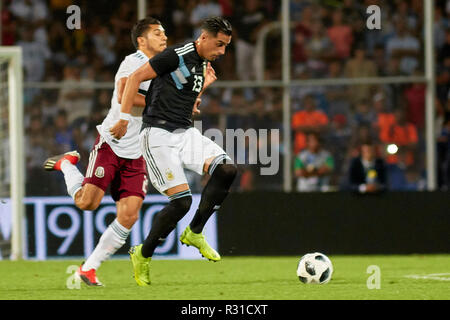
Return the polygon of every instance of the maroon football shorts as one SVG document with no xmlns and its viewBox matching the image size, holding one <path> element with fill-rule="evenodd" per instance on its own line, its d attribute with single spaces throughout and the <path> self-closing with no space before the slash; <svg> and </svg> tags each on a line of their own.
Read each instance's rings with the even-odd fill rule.
<svg viewBox="0 0 450 320">
<path fill-rule="evenodd" d="M 90 154 L 88 166 L 83 184 L 93 184 L 106 192 L 109 185 L 110 187 L 110 192 L 114 201 L 118 201 L 123 198 L 131 196 L 136 196 L 144 198 L 147 192 L 148 181 L 145 161 L 143 157 L 136 159 L 130 159 L 122 158 L 116 155 L 104 138 L 99 135 L 96 140 L 93 148 Z"/>
</svg>

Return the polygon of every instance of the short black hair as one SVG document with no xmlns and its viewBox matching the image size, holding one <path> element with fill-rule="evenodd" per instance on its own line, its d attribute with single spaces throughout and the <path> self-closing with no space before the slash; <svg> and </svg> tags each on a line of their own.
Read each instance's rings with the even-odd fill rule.
<svg viewBox="0 0 450 320">
<path fill-rule="evenodd" d="M 232 27 L 230 23 L 225 18 L 216 16 L 218 17 L 211 17 L 205 20 L 200 28 L 214 35 L 215 37 L 220 32 L 224 33 L 225 35 L 230 36 L 232 35 Z"/>
<path fill-rule="evenodd" d="M 149 27 L 149 25 L 154 24 L 161 25 L 161 22 L 155 18 L 151 17 L 147 17 L 145 18 L 140 20 L 133 26 L 131 34 L 131 39 L 133 44 L 136 49 L 138 49 L 138 43 L 137 38 L 142 36 L 148 31 Z"/>
</svg>

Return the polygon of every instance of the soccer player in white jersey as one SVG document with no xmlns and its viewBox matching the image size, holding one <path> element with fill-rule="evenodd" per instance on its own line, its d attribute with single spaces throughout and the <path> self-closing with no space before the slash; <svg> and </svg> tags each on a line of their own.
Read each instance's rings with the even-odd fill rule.
<svg viewBox="0 0 450 320">
<path fill-rule="evenodd" d="M 80 157 L 78 151 L 73 151 L 47 159 L 44 164 L 44 168 L 49 171 L 59 171 L 63 172 L 69 195 L 73 198 L 76 206 L 82 210 L 95 210 L 99 205 L 109 184 L 112 195 L 117 207 L 117 218 L 110 224 L 101 237 L 98 244 L 93 252 L 77 271 L 77 275 L 87 284 L 91 286 L 102 286 L 96 275 L 96 271 L 103 261 L 107 259 L 124 245 L 132 227 L 138 218 L 139 212 L 147 191 L 147 178 L 146 165 L 140 149 L 139 134 L 142 123 L 142 112 L 145 105 L 145 97 L 151 81 L 145 81 L 140 84 L 138 94 L 134 97 L 132 112 L 124 115 L 120 111 L 121 96 L 128 76 L 148 61 L 151 57 L 163 51 L 167 46 L 167 38 L 160 22 L 154 18 L 148 17 L 137 22 L 132 31 L 132 41 L 138 52 L 129 55 L 123 60 L 115 77 L 115 87 L 109 112 L 101 125 L 97 126 L 99 134 L 89 158 L 89 163 L 85 178 L 76 167 Z M 120 119 L 128 121 L 127 134 L 119 140 L 115 139 L 108 130 Z"/>
</svg>

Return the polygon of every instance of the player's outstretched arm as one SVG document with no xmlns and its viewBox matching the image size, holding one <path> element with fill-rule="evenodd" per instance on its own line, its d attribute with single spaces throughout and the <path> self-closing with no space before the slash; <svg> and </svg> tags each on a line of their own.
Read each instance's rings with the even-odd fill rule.
<svg viewBox="0 0 450 320">
<path fill-rule="evenodd" d="M 127 126 L 131 117 L 130 111 L 133 106 L 134 99 L 138 91 L 139 86 L 141 82 L 149 80 L 156 78 L 157 74 L 148 62 L 131 74 L 126 82 L 122 99 L 120 116 L 120 120 L 110 129 L 110 132 L 113 137 L 117 139 L 121 139 L 125 135 L 127 131 Z"/>
</svg>

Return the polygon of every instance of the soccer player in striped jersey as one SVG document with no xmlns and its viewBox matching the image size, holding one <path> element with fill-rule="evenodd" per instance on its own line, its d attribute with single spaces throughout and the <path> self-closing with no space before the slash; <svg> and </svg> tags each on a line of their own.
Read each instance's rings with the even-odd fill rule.
<svg viewBox="0 0 450 320">
<path fill-rule="evenodd" d="M 124 245 L 133 225 L 138 218 L 139 212 L 146 194 L 148 182 L 145 162 L 139 146 L 139 133 L 142 123 L 142 112 L 145 105 L 145 97 L 151 81 L 140 82 L 138 93 L 134 96 L 133 105 L 130 113 L 125 115 L 120 112 L 121 96 L 129 75 L 158 53 L 162 52 L 167 46 L 167 38 L 160 22 L 156 19 L 149 17 L 136 22 L 131 34 L 133 44 L 138 51 L 127 56 L 122 62 L 115 76 L 115 86 L 111 102 L 111 107 L 103 123 L 97 126 L 98 136 L 89 158 L 89 164 L 84 177 L 76 166 L 80 158 L 79 153 L 75 151 L 49 158 L 44 164 L 44 168 L 49 171 L 59 171 L 63 172 L 69 195 L 73 198 L 76 206 L 82 210 L 95 210 L 99 205 L 109 185 L 111 193 L 117 207 L 117 217 L 108 227 L 102 235 L 95 249 L 85 262 L 78 269 L 77 274 L 85 283 L 91 286 L 102 286 L 96 275 L 96 271 L 103 261 L 107 259 Z M 124 119 L 128 122 L 126 135 L 119 140 L 115 139 L 108 130 L 120 119 Z"/>
<path fill-rule="evenodd" d="M 217 262 L 222 258 L 207 242 L 202 232 L 207 221 L 220 206 L 227 196 L 237 170 L 231 159 L 221 147 L 192 127 L 192 108 L 198 94 L 202 92 L 207 81 L 207 72 L 210 62 L 225 54 L 225 47 L 231 43 L 232 28 L 229 22 L 220 16 L 206 19 L 202 27 L 202 33 L 196 41 L 174 46 L 155 56 L 131 75 L 126 83 L 121 111 L 129 114 L 132 104 L 132 98 L 138 90 L 139 83 L 152 79 L 151 88 L 147 95 L 143 118 L 143 128 L 140 134 L 142 152 L 147 163 L 150 180 L 154 187 L 169 198 L 169 204 L 164 207 L 155 218 L 148 236 L 142 244 L 131 248 L 130 255 L 134 267 L 135 279 L 138 285 L 145 286 L 150 285 L 150 260 L 159 241 L 172 231 L 189 210 L 192 202 L 191 192 L 184 172 L 185 168 L 202 175 L 209 174 L 210 178 L 203 191 L 198 210 L 190 224 L 181 235 L 180 241 L 184 244 L 196 247 L 205 258 Z M 127 135 L 127 125 L 118 121 L 111 130 L 117 140 Z"/>
<path fill-rule="evenodd" d="M 102 286 L 96 275 L 96 271 L 102 263 L 124 245 L 133 225 L 137 220 L 141 206 L 147 192 L 148 181 L 145 161 L 140 150 L 139 135 L 142 124 L 142 113 L 145 106 L 145 97 L 150 86 L 151 80 L 140 82 L 138 91 L 133 100 L 131 112 L 126 114 L 121 113 L 121 99 L 128 76 L 148 61 L 152 57 L 166 49 L 167 45 L 167 38 L 160 22 L 152 17 L 148 17 L 137 22 L 132 31 L 131 38 L 137 51 L 129 55 L 123 60 L 115 77 L 115 87 L 111 103 L 111 109 L 101 125 L 97 126 L 99 134 L 89 158 L 89 164 L 84 178 L 76 166 L 80 158 L 78 152 L 73 151 L 47 159 L 44 164 L 44 168 L 49 171 L 63 171 L 68 193 L 74 200 L 77 207 L 83 210 L 93 210 L 97 209 L 109 184 L 112 198 L 116 201 L 117 211 L 117 217 L 108 227 L 102 235 L 97 246 L 88 258 L 77 271 L 77 275 L 87 284 L 91 286 Z M 119 140 L 114 138 L 110 131 L 112 126 L 118 122 L 127 122 L 127 134 Z M 208 65 L 205 81 L 204 90 L 217 79 L 213 68 Z M 202 90 L 198 95 L 194 104 L 192 114 L 200 113 L 198 108 L 201 102 Z"/>
</svg>

